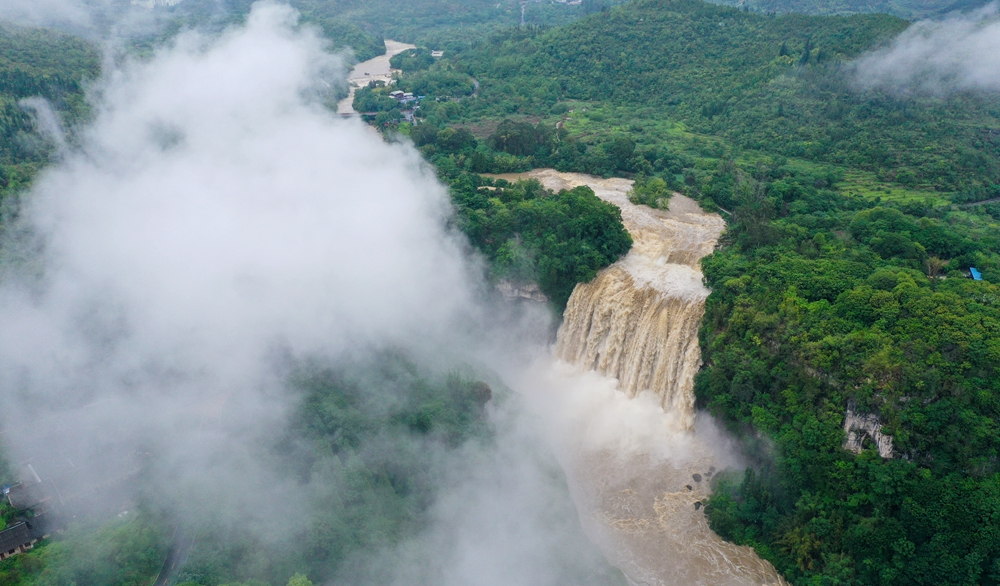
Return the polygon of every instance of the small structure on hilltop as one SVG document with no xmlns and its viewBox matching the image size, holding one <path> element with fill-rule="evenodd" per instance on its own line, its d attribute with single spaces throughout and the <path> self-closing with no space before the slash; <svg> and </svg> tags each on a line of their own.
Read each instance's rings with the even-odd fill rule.
<svg viewBox="0 0 1000 586">
<path fill-rule="evenodd" d="M 982 276 L 980 272 L 976 268 L 972 267 L 970 267 L 970 275 L 973 280 L 980 281 L 982 280 Z"/>
</svg>

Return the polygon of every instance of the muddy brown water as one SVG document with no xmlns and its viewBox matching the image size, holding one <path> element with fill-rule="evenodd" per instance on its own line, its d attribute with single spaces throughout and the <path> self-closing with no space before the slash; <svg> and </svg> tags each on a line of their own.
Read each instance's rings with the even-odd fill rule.
<svg viewBox="0 0 1000 586">
<path fill-rule="evenodd" d="M 385 39 L 386 53 L 370 60 L 358 63 L 349 73 L 347 79 L 349 86 L 349 96 L 338 102 L 337 113 L 342 114 L 354 114 L 353 101 L 356 90 L 372 81 L 378 80 L 391 83 L 395 72 L 390 65 L 390 58 L 406 50 L 416 48 L 416 45 Z"/>
<path fill-rule="evenodd" d="M 608 423 L 598 421 L 612 408 L 575 412 L 566 445 L 581 446 L 561 459 L 585 530 L 599 544 L 610 562 L 622 569 L 631 584 L 649 586 L 754 586 L 786 584 L 770 563 L 758 557 L 752 549 L 724 541 L 709 528 L 702 504 L 710 494 L 711 477 L 721 468 L 735 462 L 706 418 L 698 418 L 694 408 L 693 378 L 702 364 L 697 334 L 709 291 L 703 284 L 699 260 L 712 251 L 726 225 L 720 216 L 704 212 L 692 199 L 675 193 L 666 212 L 629 203 L 630 180 L 538 169 L 527 173 L 492 175 L 512 181 L 533 177 L 553 191 L 588 185 L 598 197 L 621 208 L 624 225 L 635 241 L 627 256 L 601 272 L 592 282 L 578 285 L 568 303 L 554 349 L 555 357 L 581 371 L 592 371 L 616 380 L 617 392 L 635 398 L 629 408 L 643 413 L 620 418 L 619 436 L 630 436 L 628 441 L 600 443 L 592 437 Z M 629 422 L 653 420 L 652 431 L 637 432 Z"/>
</svg>

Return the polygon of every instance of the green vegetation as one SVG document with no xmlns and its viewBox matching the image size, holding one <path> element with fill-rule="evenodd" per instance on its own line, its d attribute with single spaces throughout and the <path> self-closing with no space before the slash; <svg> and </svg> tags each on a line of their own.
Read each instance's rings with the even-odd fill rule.
<svg viewBox="0 0 1000 586">
<path fill-rule="evenodd" d="M 438 50 L 450 50 L 480 38 L 491 30 L 517 25 L 521 20 L 522 4 L 517 0 L 425 0 L 402 3 L 389 0 L 347 0 L 331 2 L 324 0 L 297 0 L 301 2 L 312 2 L 323 7 L 327 12 L 381 36 L 425 46 Z M 560 25 L 610 6 L 619 4 L 624 0 L 585 0 L 581 5 L 571 5 L 548 3 L 527 3 L 524 7 L 525 24 L 549 26 Z"/>
<path fill-rule="evenodd" d="M 303 15 L 333 36 L 376 52 L 382 35 L 447 51 L 437 60 L 424 48 L 398 55 L 392 62 L 405 72 L 396 87 L 373 85 L 356 93 L 355 109 L 377 113 L 375 123 L 409 136 L 451 189 L 457 225 L 490 262 L 490 279 L 537 282 L 559 308 L 574 287 L 626 252 L 631 244 L 617 211 L 583 188 L 553 194 L 532 181 L 511 182 L 478 174 L 523 172 L 535 166 L 637 178 L 632 201 L 662 208 L 676 189 L 723 213 L 731 225 L 718 251 L 702 263 L 711 292 L 701 333 L 705 367 L 696 379 L 697 400 L 741 438 L 750 468 L 720 474 L 707 513 L 713 528 L 726 538 L 752 546 L 797 585 L 1000 584 L 1000 372 L 1000 203 L 1000 106 L 995 98 L 969 93 L 942 98 L 892 95 L 852 88 L 849 60 L 901 32 L 908 23 L 888 15 L 773 16 L 685 0 L 639 0 L 607 11 L 592 2 L 576 7 L 528 4 L 528 26 L 512 27 L 521 16 L 517 3 L 456 0 L 399 4 L 299 0 Z M 305 400 L 279 457 L 306 464 L 286 471 L 307 486 L 314 511 L 307 532 L 266 543 L 244 527 L 193 527 L 197 544 L 180 580 L 207 586 L 230 582 L 280 584 L 300 570 L 318 583 L 333 579 L 356 551 L 385 551 L 424 524 L 436 453 L 453 453 L 469 443 L 490 441 L 480 413 L 485 388 L 470 377 L 429 375 L 402 357 L 387 355 L 362 365 L 304 369 L 295 381 Z M 78 41 L 35 31 L 3 29 L 0 67 L 3 184 L 18 189 L 46 158 L 17 99 L 41 92 L 69 119 L 84 116 L 79 84 L 97 72 L 93 51 Z M 882 459 L 869 440 L 858 455 L 844 449 L 843 421 L 848 408 L 877 418 L 893 441 L 893 458 Z M 25 584 L 38 584 L 59 551 L 74 551 L 67 537 L 0 567 Z M 844 2 L 823 9 L 836 12 L 937 10 L 937 3 Z M 412 125 L 389 91 L 396 88 L 424 96 Z M 783 3 L 792 10 L 815 11 L 815 3 Z M 970 266 L 983 271 L 983 282 L 965 278 Z M 778 5 L 760 0 L 751 7 L 772 12 Z M 152 530 L 141 547 L 155 547 Z"/>
<path fill-rule="evenodd" d="M 831 15 L 865 13 L 885 13 L 913 20 L 934 17 L 955 10 L 974 8 L 989 3 L 985 0 L 827 0 L 822 1 L 810 0 L 747 0 L 742 2 L 738 0 L 719 0 L 714 3 L 740 7 L 758 12 L 773 13 L 794 13 Z"/>
<path fill-rule="evenodd" d="M 641 0 L 553 29 L 526 27 L 496 31 L 485 42 L 471 43 L 429 70 L 449 68 L 477 79 L 481 83 L 477 98 L 422 106 L 419 115 L 436 125 L 468 126 L 480 139 L 489 136 L 503 118 L 569 130 L 569 139 L 588 152 L 569 159 L 539 158 L 534 162 L 600 174 L 650 172 L 625 160 L 607 164 L 607 144 L 617 139 L 699 158 L 717 159 L 727 153 L 738 158 L 762 153 L 833 166 L 865 180 L 856 186 L 861 193 L 886 184 L 894 191 L 969 201 L 988 198 L 1000 180 L 1000 147 L 992 130 L 1000 126 L 1000 108 L 995 101 L 969 93 L 945 99 L 901 96 L 854 90 L 845 61 L 902 31 L 907 22 L 881 14 L 842 17 L 768 16 L 687 0 Z"/>
<path fill-rule="evenodd" d="M 628 252 L 633 241 L 622 225 L 620 209 L 600 200 L 589 187 L 583 186 L 554 193 L 546 189 L 536 180 L 519 181 L 513 184 L 501 179 L 494 181 L 472 174 L 460 174 L 451 183 L 452 198 L 457 208 L 459 226 L 477 248 L 491 261 L 493 280 L 505 279 L 517 283 L 536 282 L 557 308 L 562 310 L 577 283 L 590 281 L 599 270 L 609 265 Z"/>
<path fill-rule="evenodd" d="M 433 64 L 435 60 L 430 50 L 421 48 L 410 49 L 394 56 L 390 59 L 390 66 L 395 69 L 408 73 L 429 68 Z"/>
<path fill-rule="evenodd" d="M 477 96 L 420 105 L 418 126 L 401 125 L 433 162 L 447 172 L 516 172 L 536 166 L 637 177 L 633 201 L 657 206 L 664 191 L 680 190 L 725 213 L 731 225 L 720 250 L 703 263 L 712 292 L 701 334 L 706 365 L 696 381 L 698 401 L 742 437 L 751 468 L 722 475 L 707 513 L 714 528 L 728 539 L 754 546 L 795 584 L 1000 584 L 1000 542 L 992 534 L 1000 513 L 998 366 L 1000 362 L 1000 204 L 971 205 L 1000 195 L 1000 144 L 993 140 L 1000 116 L 995 100 L 972 93 L 945 98 L 901 97 L 853 89 L 845 61 L 901 31 L 907 23 L 887 16 L 820 17 L 761 15 L 689 1 L 640 1 L 551 30 L 527 27 L 502 31 L 428 67 L 468 74 L 481 83 Z M 859 456 L 844 450 L 844 419 L 847 408 L 877 417 L 893 440 L 895 458 L 883 460 L 868 440 Z M 439 144 L 438 137 L 452 129 L 472 135 L 461 150 Z M 516 246 L 513 254 L 489 254 L 496 275 L 517 266 Z M 968 267 L 981 269 L 985 281 L 967 279 Z"/>
<path fill-rule="evenodd" d="M 303 366 L 291 383 L 303 395 L 302 407 L 288 430 L 288 440 L 260 457 L 281 463 L 285 474 L 300 481 L 309 503 L 308 528 L 265 536 L 243 523 L 233 523 L 208 515 L 196 526 L 170 527 L 148 510 L 103 525 L 75 520 L 65 534 L 53 536 L 31 552 L 0 563 L 0 583 L 13 586 L 96 584 L 107 586 L 147 585 L 161 568 L 176 529 L 195 542 L 176 582 L 206 586 L 225 584 L 282 584 L 296 571 L 322 582 L 335 578 L 346 562 L 391 549 L 424 527 L 437 473 L 435 467 L 475 442 L 490 442 L 482 409 L 493 393 L 487 384 L 455 373 L 444 375 L 429 373 L 403 357 L 389 353 L 337 367 Z M 618 209 L 602 202 L 585 188 L 554 194 L 534 183 L 510 184 L 456 171 L 448 176 L 446 162 L 440 170 L 462 196 L 461 226 L 498 262 L 495 278 L 539 279 L 545 292 L 563 304 L 574 286 L 625 253 L 632 242 L 621 226 Z M 0 90 L 8 111 L 2 157 L 4 177 L 21 177 L 5 183 L 5 194 L 18 194 L 47 160 L 52 145 L 42 145 L 29 116 L 16 105 L 19 99 L 40 94 L 52 101 L 70 129 L 89 114 L 82 95 L 86 79 L 99 75 L 97 52 L 86 42 L 54 32 L 10 28 L 1 29 Z M 415 74 L 400 87 L 442 95 L 468 96 L 475 86 L 468 76 L 454 71 L 415 67 Z M 426 150 L 445 154 L 443 162 L 477 147 L 477 141 L 467 130 L 421 125 L 416 129 L 428 136 Z M 376 102 L 372 109 L 398 112 L 395 101 L 373 87 L 359 96 Z M 4 524 L 26 513 L 5 507 L 0 510 Z M 487 199 L 477 188 L 488 184 L 497 188 Z M 307 20 L 319 23 L 322 14 L 303 12 Z M 10 471 L 0 465 L 0 478 L 10 481 Z M 293 585 L 303 586 L 308 580 L 292 578 Z M 40 144 L 31 151 L 18 145 Z M 329 35 L 332 24 L 322 26 Z"/>
<path fill-rule="evenodd" d="M 130 514 L 126 519 L 113 521 L 101 527 L 84 522 L 78 523 L 56 540 L 41 543 L 28 553 L 15 556 L 0 562 L 0 583 L 11 586 L 60 586 L 74 584 L 89 584 L 115 586 L 147 586 L 161 569 L 167 546 L 167 536 L 158 520 L 148 514 Z"/>
<path fill-rule="evenodd" d="M 628 195 L 630 202 L 637 205 L 645 205 L 652 208 L 663 209 L 669 209 L 669 203 L 672 193 L 666 181 L 658 177 L 648 178 L 640 174 L 636 179 L 631 190 Z"/>
<path fill-rule="evenodd" d="M 969 265 L 982 268 L 988 281 L 1000 282 L 1000 224 L 986 214 L 955 209 L 896 203 L 881 205 L 836 193 L 828 177 L 796 173 L 780 164 L 748 170 L 722 164 L 706 187 L 715 202 L 734 210 L 726 244 L 702 263 L 711 290 L 701 336 L 706 367 L 696 378 L 698 402 L 747 436 L 747 451 L 758 463 L 743 475 L 722 476 L 707 511 L 713 528 L 725 537 L 755 547 L 795 584 L 994 584 L 1000 575 L 1000 542 L 992 534 L 1000 510 L 1000 431 L 995 424 L 1000 414 L 1000 286 L 969 280 L 963 272 Z M 858 413 L 877 415 L 893 440 L 894 458 L 883 460 L 869 443 L 858 457 L 843 449 L 845 409 L 851 404 Z"/>
<path fill-rule="evenodd" d="M 302 402 L 289 428 L 288 439 L 260 458 L 273 462 L 289 478 L 297 479 L 308 510 L 305 528 L 290 520 L 273 524 L 267 535 L 244 524 L 207 515 L 202 525 L 186 528 L 195 539 L 187 563 L 181 568 L 176 581 L 208 586 L 235 583 L 272 585 L 283 583 L 297 571 L 319 584 L 335 579 L 343 564 L 361 554 L 376 555 L 411 537 L 426 525 L 426 515 L 441 463 L 455 457 L 468 442 L 489 442 L 489 436 L 482 409 L 494 394 L 488 385 L 458 373 L 432 374 L 399 354 L 383 353 L 342 366 L 304 365 L 292 376 L 291 383 L 302 395 Z"/>
<path fill-rule="evenodd" d="M 500 399 L 486 383 L 456 372 L 436 376 L 400 355 L 387 352 L 343 366 L 302 365 L 289 381 L 303 399 L 283 442 L 258 457 L 274 463 L 282 474 L 297 480 L 305 499 L 308 520 L 304 528 L 294 519 L 273 519 L 270 532 L 206 512 L 200 522 L 177 528 L 193 540 L 186 563 L 174 582 L 203 586 L 240 583 L 258 586 L 283 584 L 296 572 L 289 584 L 303 586 L 306 575 L 321 583 L 335 577 L 344 562 L 359 553 L 376 554 L 406 540 L 426 525 L 426 513 L 443 464 L 454 460 L 470 442 L 490 442 L 484 411 L 487 401 Z M 9 586 L 67 586 L 79 583 L 106 586 L 147 586 L 160 570 L 168 551 L 171 531 L 155 514 L 140 511 L 99 526 L 92 521 L 73 521 L 64 535 L 56 535 L 30 552 L 0 562 L 0 583 Z M 0 507 L 5 521 L 18 513 Z"/>
<path fill-rule="evenodd" d="M 86 80 L 96 78 L 99 73 L 99 55 L 95 47 L 77 38 L 51 31 L 0 25 L 0 199 L 21 189 L 47 160 L 52 146 L 36 132 L 31 113 L 18 103 L 23 99 L 38 96 L 45 97 L 69 124 L 86 117 L 87 109 L 83 95 Z"/>
</svg>

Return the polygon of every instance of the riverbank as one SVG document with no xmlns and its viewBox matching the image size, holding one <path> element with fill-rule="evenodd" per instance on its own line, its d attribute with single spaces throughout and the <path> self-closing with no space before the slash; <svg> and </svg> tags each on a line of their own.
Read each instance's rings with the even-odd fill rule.
<svg viewBox="0 0 1000 586">
<path fill-rule="evenodd" d="M 702 284 L 701 259 L 712 252 L 726 224 L 719 215 L 703 211 L 695 201 L 676 193 L 668 210 L 657 210 L 629 202 L 630 180 L 538 169 L 527 173 L 493 175 L 510 181 L 532 178 L 555 191 L 586 185 L 601 199 L 617 206 L 634 243 L 627 256 L 599 273 L 593 281 L 577 285 L 566 307 L 555 350 L 558 361 L 546 374 L 548 399 L 561 445 L 566 446 L 560 457 L 584 528 L 610 561 L 624 572 L 632 585 L 667 586 L 756 586 L 785 584 L 771 564 L 757 556 L 753 549 L 724 541 L 710 529 L 702 507 L 711 493 L 710 480 L 719 469 L 740 465 L 711 419 L 694 411 L 693 377 L 702 364 L 697 334 L 709 290 Z"/>
<path fill-rule="evenodd" d="M 414 45 L 387 39 L 384 41 L 386 48 L 386 53 L 370 60 L 359 63 L 349 72 L 347 79 L 349 86 L 349 95 L 338 103 L 337 112 L 345 115 L 356 114 L 353 105 L 354 96 L 357 89 L 366 85 L 372 81 L 383 81 L 388 84 L 393 81 L 393 74 L 397 72 L 391 68 L 390 61 L 392 57 L 407 50 L 417 48 Z"/>
</svg>

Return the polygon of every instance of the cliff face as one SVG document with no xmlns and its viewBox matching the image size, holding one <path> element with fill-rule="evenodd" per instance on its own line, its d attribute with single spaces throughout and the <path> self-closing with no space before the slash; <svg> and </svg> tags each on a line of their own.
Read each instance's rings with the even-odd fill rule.
<svg viewBox="0 0 1000 586">
<path fill-rule="evenodd" d="M 501 280 L 496 286 L 497 291 L 500 292 L 505 300 L 510 301 L 526 300 L 541 303 L 547 303 L 549 300 L 536 283 L 518 283 L 505 280 Z"/>
<path fill-rule="evenodd" d="M 873 414 L 860 414 L 855 411 L 853 405 L 849 405 L 845 414 L 844 429 L 846 436 L 843 448 L 856 453 L 861 453 L 865 437 L 869 437 L 874 442 L 881 457 L 887 459 L 893 457 L 893 441 L 890 435 L 882 433 L 882 425 L 877 415 Z"/>
</svg>

